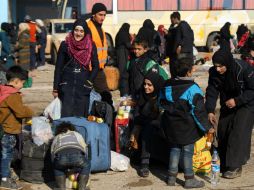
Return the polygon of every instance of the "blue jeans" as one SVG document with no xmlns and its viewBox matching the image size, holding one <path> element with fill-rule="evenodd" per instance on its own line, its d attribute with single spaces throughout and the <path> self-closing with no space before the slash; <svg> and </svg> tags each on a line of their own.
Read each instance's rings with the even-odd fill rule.
<svg viewBox="0 0 254 190">
<path fill-rule="evenodd" d="M 1 141 L 2 150 L 1 153 L 1 171 L 2 177 L 10 177 L 10 168 L 11 162 L 13 158 L 14 154 L 14 149 L 16 145 L 16 135 L 6 134 L 4 134 Z"/>
<path fill-rule="evenodd" d="M 184 145 L 180 145 L 174 144 L 176 145 L 172 145 L 172 146 L 170 149 L 169 169 L 169 175 L 176 176 L 178 172 L 178 166 L 180 158 L 181 153 L 184 155 L 182 155 L 183 157 L 184 173 L 185 177 L 191 177 L 194 175 L 193 168 L 193 162 L 192 160 L 194 152 L 194 144 Z"/>
<path fill-rule="evenodd" d="M 90 161 L 85 155 L 85 154 L 80 151 L 78 151 L 74 152 L 67 153 L 67 152 L 62 153 L 58 153 L 55 155 L 54 164 L 54 170 L 55 176 L 61 176 L 65 175 L 65 173 L 69 171 L 73 171 L 78 173 L 82 175 L 89 175 L 90 171 Z"/>
</svg>

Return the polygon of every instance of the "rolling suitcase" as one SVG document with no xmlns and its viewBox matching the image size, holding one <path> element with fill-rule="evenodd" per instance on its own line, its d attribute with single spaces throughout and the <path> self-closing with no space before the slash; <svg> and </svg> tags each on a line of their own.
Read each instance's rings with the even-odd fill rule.
<svg viewBox="0 0 254 190">
<path fill-rule="evenodd" d="M 74 125 L 76 130 L 81 134 L 90 148 L 90 153 L 89 157 L 91 158 L 91 171 L 94 172 L 103 171 L 107 171 L 110 167 L 111 163 L 110 144 L 110 136 L 109 127 L 104 123 L 99 123 L 87 121 L 87 119 L 82 117 L 65 117 L 67 118 L 62 118 L 58 120 L 53 121 L 53 126 L 55 127 L 61 123 L 62 122 L 69 122 Z"/>
</svg>

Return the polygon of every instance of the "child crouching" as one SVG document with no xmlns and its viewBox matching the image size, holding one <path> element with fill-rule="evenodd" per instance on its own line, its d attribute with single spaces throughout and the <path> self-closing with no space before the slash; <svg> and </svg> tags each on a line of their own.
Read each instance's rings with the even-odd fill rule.
<svg viewBox="0 0 254 190">
<path fill-rule="evenodd" d="M 72 124 L 64 122 L 57 126 L 56 135 L 51 146 L 51 156 L 53 163 L 54 167 L 54 171 L 57 187 L 61 190 L 65 190 L 66 188 L 65 184 L 66 176 L 67 172 L 79 173 L 78 180 L 78 190 L 89 190 L 88 182 L 89 178 L 90 170 L 90 161 L 88 158 L 88 153 L 87 146 L 85 142 L 83 137 L 77 132 Z"/>
<path fill-rule="evenodd" d="M 160 99 L 160 103 L 164 110 L 161 120 L 161 124 L 164 130 L 170 145 L 169 170 L 167 184 L 170 186 L 174 186 L 176 181 L 176 177 L 178 173 L 178 166 L 181 153 L 183 157 L 184 173 L 185 182 L 184 187 L 187 188 L 200 188 L 205 185 L 203 181 L 200 181 L 194 178 L 193 165 L 192 159 L 194 152 L 194 143 L 202 137 L 205 133 L 209 132 L 213 133 L 214 131 L 208 121 L 208 116 L 206 110 L 205 110 L 203 93 L 199 86 L 194 81 L 192 78 L 193 66 L 193 60 L 188 58 L 182 58 L 177 61 L 175 71 L 176 69 L 176 78 L 168 80 L 165 85 L 165 88 L 161 92 Z"/>
</svg>

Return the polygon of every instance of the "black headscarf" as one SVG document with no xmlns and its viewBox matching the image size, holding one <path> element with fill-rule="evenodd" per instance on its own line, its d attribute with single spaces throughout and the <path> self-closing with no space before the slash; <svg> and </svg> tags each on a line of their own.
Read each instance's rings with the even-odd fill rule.
<svg viewBox="0 0 254 190">
<path fill-rule="evenodd" d="M 228 41 L 231 39 L 229 38 L 233 38 L 232 37 L 230 33 L 230 29 L 231 23 L 230 22 L 226 22 L 222 28 L 220 30 L 221 39 L 224 39 Z"/>
<path fill-rule="evenodd" d="M 130 26 L 130 24 L 126 23 L 124 23 L 119 30 L 117 34 L 115 39 L 116 47 L 123 46 L 127 47 L 125 48 L 130 48 L 131 45 L 130 42 L 131 41 L 129 32 Z"/>
<path fill-rule="evenodd" d="M 158 32 L 154 30 L 155 27 L 153 23 L 150 19 L 146 19 L 143 24 L 143 25 L 140 29 L 136 37 L 139 41 L 145 41 L 147 42 L 149 47 L 152 47 L 154 44 L 154 38 L 157 33 Z"/>
<path fill-rule="evenodd" d="M 215 52 L 212 58 L 213 64 L 220 64 L 224 66 L 226 66 L 227 70 L 226 70 L 225 74 L 224 74 L 220 76 L 222 80 L 223 86 L 226 92 L 231 93 L 234 95 L 239 92 L 240 87 L 239 86 L 237 82 L 237 78 L 236 74 L 235 69 L 234 70 L 236 64 L 232 54 L 230 52 L 223 48 L 222 48 Z"/>
<path fill-rule="evenodd" d="M 83 19 L 78 19 L 74 22 L 72 32 L 73 33 L 77 25 L 78 26 L 82 26 L 84 30 L 85 34 L 86 36 L 86 34 L 90 34 L 91 36 L 91 32 L 88 26 L 86 21 Z"/>
<path fill-rule="evenodd" d="M 159 92 L 163 86 L 164 85 L 164 81 L 161 76 L 160 76 L 158 72 L 155 72 L 152 70 L 150 71 L 146 74 L 144 78 L 150 80 L 154 87 L 154 91 L 153 94 L 152 92 L 150 96 L 154 97 L 158 95 Z"/>
</svg>

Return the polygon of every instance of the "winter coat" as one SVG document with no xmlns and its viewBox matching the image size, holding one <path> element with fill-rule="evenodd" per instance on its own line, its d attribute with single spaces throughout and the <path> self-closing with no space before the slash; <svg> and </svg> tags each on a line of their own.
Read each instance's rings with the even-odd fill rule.
<svg viewBox="0 0 254 190">
<path fill-rule="evenodd" d="M 20 134 L 22 129 L 22 119 L 27 118 L 29 118 L 33 116 L 33 114 L 32 110 L 28 107 L 24 105 L 23 106 L 22 98 L 21 94 L 16 89 L 11 86 L 4 85 L 0 85 L 0 122 L 3 128 L 4 132 L 8 133 L 9 134 Z"/>
<path fill-rule="evenodd" d="M 124 66 L 125 68 L 127 63 L 128 62 L 129 56 L 129 51 L 131 47 L 131 41 L 129 32 L 129 28 L 127 24 L 125 25 L 123 25 L 117 34 L 115 39 L 116 49 L 117 62 L 120 73 L 120 77 L 124 70 Z"/>
<path fill-rule="evenodd" d="M 63 150 L 76 149 L 82 151 L 83 153 L 87 153 L 87 145 L 84 140 L 84 139 L 78 132 L 72 131 L 68 131 L 65 133 L 61 133 L 56 136 L 53 141 L 51 147 L 51 159 L 54 160 L 55 156 L 55 154 Z"/>
<path fill-rule="evenodd" d="M 181 79 L 177 78 L 175 79 L 171 79 L 166 82 L 165 87 L 161 92 L 159 99 L 160 104 L 164 110 L 161 120 L 161 125 L 164 130 L 166 135 L 169 142 L 175 144 L 186 145 L 191 144 L 198 140 L 205 133 L 211 128 L 210 124 L 208 122 L 208 117 L 205 109 L 203 93 L 199 86 L 192 80 L 188 79 Z"/>
<path fill-rule="evenodd" d="M 224 103 L 233 97 L 236 103 L 236 109 L 242 107 L 242 106 L 247 107 L 250 111 L 254 112 L 254 68 L 250 65 L 244 61 L 236 59 L 235 60 L 231 63 L 232 67 L 232 71 L 236 80 L 236 85 L 240 88 L 236 91 L 230 90 L 226 90 L 224 83 L 225 78 L 218 73 L 217 72 L 215 67 L 211 67 L 209 71 L 209 75 L 208 86 L 206 90 L 206 108 L 208 113 L 214 113 L 215 111 L 216 104 L 219 94 L 220 96 L 220 100 L 221 110 L 230 111 Z"/>
<path fill-rule="evenodd" d="M 175 57 L 176 57 L 176 38 L 177 30 L 177 26 L 176 26 L 172 24 L 171 25 L 168 30 L 168 34 L 165 36 L 166 42 L 166 55 L 170 57 L 170 58 Z"/>
<path fill-rule="evenodd" d="M 29 69 L 30 59 L 30 35 L 28 30 L 25 30 L 19 34 L 18 41 L 18 65 L 19 65 L 24 69 L 28 70 Z"/>
<path fill-rule="evenodd" d="M 194 34 L 193 31 L 190 26 L 186 21 L 181 21 L 178 26 L 177 28 L 176 35 L 176 49 L 179 46 L 181 46 L 181 53 L 193 53 L 194 38 Z"/>
<path fill-rule="evenodd" d="M 14 60 L 12 56 L 10 55 L 12 54 L 11 49 L 11 43 L 10 38 L 7 33 L 8 32 L 2 31 L 0 33 L 0 40 L 2 44 L 1 54 L 1 58 L 7 58 L 7 60 L 5 64 L 4 65 L 5 68 L 7 69 L 12 66 L 13 66 L 14 62 Z"/>
<path fill-rule="evenodd" d="M 42 46 L 46 46 L 47 42 L 47 32 L 45 27 L 40 27 L 41 31 L 42 32 L 37 35 L 37 43 Z"/>
<path fill-rule="evenodd" d="M 145 74 L 151 69 L 155 69 L 162 77 L 164 80 L 168 80 L 168 76 L 164 69 L 157 63 L 151 59 L 145 54 L 140 57 L 132 60 L 128 62 L 123 74 L 122 79 L 120 85 L 120 92 L 121 96 L 126 95 L 130 95 L 136 100 L 141 92 L 141 90 L 144 79 Z"/>
</svg>

